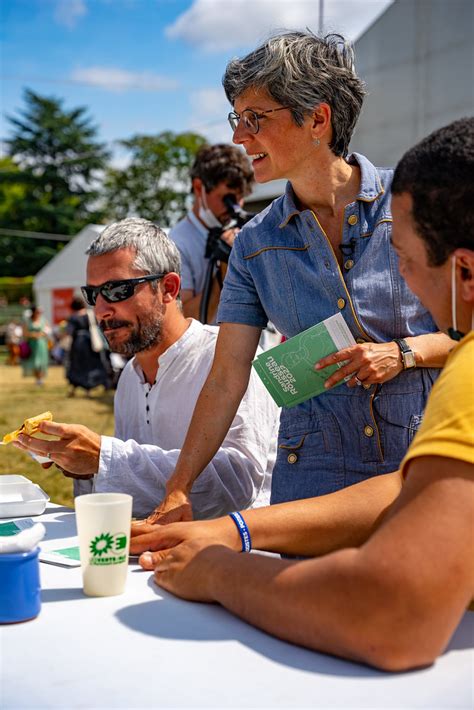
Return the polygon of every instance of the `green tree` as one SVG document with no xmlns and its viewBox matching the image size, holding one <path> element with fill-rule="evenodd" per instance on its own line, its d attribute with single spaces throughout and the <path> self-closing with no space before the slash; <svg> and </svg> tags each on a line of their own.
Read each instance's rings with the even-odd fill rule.
<svg viewBox="0 0 474 710">
<path fill-rule="evenodd" d="M 164 226 L 169 226 L 184 214 L 186 207 L 186 198 L 190 191 L 190 181 L 189 172 L 197 152 L 206 142 L 205 138 L 195 133 L 184 133 L 178 134 L 168 131 L 155 136 L 137 135 L 127 140 L 119 141 L 119 145 L 131 153 L 131 163 L 124 169 L 109 169 L 105 179 L 106 209 L 108 217 L 112 219 L 122 219 L 128 216 L 139 216 L 159 223 Z"/>
<path fill-rule="evenodd" d="M 7 207 L 0 210 L 0 227 L 38 232 L 72 235 L 89 223 L 103 220 L 103 212 L 99 200 L 100 177 L 105 169 L 109 154 L 104 145 L 97 141 L 97 128 L 92 124 L 85 107 L 65 110 L 61 99 L 43 97 L 27 89 L 24 96 L 26 106 L 15 116 L 8 117 L 12 130 L 12 137 L 6 140 L 11 161 L 0 164 L 0 196 L 8 195 Z M 28 240 L 22 237 L 0 237 L 0 249 L 7 249 L 8 261 L 2 274 L 20 276 L 37 272 L 63 244 L 46 240 Z"/>
</svg>

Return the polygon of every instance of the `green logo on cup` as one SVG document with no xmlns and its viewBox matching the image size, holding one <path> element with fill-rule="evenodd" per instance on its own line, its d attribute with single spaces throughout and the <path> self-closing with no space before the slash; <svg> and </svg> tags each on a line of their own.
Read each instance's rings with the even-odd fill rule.
<svg viewBox="0 0 474 710">
<path fill-rule="evenodd" d="M 117 533 L 113 535 L 109 533 L 102 533 L 94 538 L 90 543 L 89 549 L 92 555 L 89 561 L 91 565 L 105 565 L 118 564 L 123 562 L 127 559 L 125 554 L 120 554 L 120 551 L 126 548 L 127 542 L 127 536 L 123 533 Z"/>
</svg>

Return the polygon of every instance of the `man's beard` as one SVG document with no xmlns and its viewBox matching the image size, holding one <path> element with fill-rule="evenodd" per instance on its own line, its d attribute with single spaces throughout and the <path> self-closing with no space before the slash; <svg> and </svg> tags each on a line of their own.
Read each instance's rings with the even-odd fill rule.
<svg viewBox="0 0 474 710">
<path fill-rule="evenodd" d="M 102 331 L 109 329 L 116 329 L 120 327 L 129 327 L 129 334 L 127 339 L 114 344 L 112 335 L 111 342 L 105 335 L 111 351 L 129 357 L 146 350 L 158 344 L 162 338 L 162 329 L 163 317 L 159 314 L 141 316 L 142 318 L 137 317 L 137 322 L 134 326 L 131 322 L 115 319 L 105 320 L 99 321 L 99 326 Z"/>
</svg>

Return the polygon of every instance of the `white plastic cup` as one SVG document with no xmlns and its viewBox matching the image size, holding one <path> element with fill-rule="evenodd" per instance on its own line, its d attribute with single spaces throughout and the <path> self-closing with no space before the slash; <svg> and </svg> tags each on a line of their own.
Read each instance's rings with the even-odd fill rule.
<svg viewBox="0 0 474 710">
<path fill-rule="evenodd" d="M 84 593 L 89 596 L 111 596 L 123 593 L 127 576 L 132 507 L 132 496 L 120 493 L 94 493 L 76 497 L 75 505 Z"/>
</svg>

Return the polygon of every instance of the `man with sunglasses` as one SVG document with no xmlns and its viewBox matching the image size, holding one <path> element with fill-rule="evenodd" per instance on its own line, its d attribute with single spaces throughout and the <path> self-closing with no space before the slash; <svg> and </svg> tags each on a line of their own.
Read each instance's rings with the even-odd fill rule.
<svg viewBox="0 0 474 710">
<path fill-rule="evenodd" d="M 112 351 L 131 358 L 120 377 L 115 398 L 115 437 L 101 436 L 84 426 L 50 422 L 41 431 L 59 437 L 58 441 L 47 441 L 23 436 L 19 446 L 47 456 L 69 476 L 74 477 L 75 495 L 88 492 L 123 491 L 133 495 L 133 512 L 135 517 L 145 517 L 164 499 L 166 482 L 174 469 L 197 398 L 211 366 L 218 329 L 184 317 L 180 300 L 180 256 L 175 244 L 152 222 L 134 218 L 109 225 L 88 249 L 87 284 L 81 289 L 85 300 L 94 310 L 99 325 Z M 256 375 L 252 375 L 241 406 L 220 449 L 191 493 L 195 518 L 210 518 L 236 510 L 268 503 L 270 478 L 275 457 L 278 410 Z"/>
<path fill-rule="evenodd" d="M 177 223 L 170 232 L 170 236 L 177 245 L 181 255 L 182 267 L 182 289 L 181 294 L 185 316 L 198 318 L 208 265 L 208 260 L 205 255 L 209 230 L 213 228 L 223 229 L 221 238 L 231 247 L 238 230 L 234 228 L 224 229 L 232 218 L 222 198 L 231 193 L 241 207 L 243 198 L 250 193 L 253 182 L 253 173 L 249 160 L 241 150 L 228 144 L 218 144 L 203 147 L 198 153 L 191 170 L 191 190 L 194 199 L 192 207 L 184 219 Z M 209 311 L 210 316 L 216 310 L 219 294 L 216 283 L 214 284 Z"/>
</svg>

